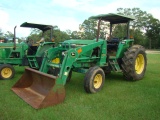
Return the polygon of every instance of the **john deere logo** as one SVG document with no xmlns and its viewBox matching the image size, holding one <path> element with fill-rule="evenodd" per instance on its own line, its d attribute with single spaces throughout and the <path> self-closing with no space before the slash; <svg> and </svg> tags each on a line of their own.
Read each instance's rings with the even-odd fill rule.
<svg viewBox="0 0 160 120">
<path fill-rule="evenodd" d="M 73 52 L 72 51 L 71 56 L 75 56 L 75 53 Z"/>
</svg>

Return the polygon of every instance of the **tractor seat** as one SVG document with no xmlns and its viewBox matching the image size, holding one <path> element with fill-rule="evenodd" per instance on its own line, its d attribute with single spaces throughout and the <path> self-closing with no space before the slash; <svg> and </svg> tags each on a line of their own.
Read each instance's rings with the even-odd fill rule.
<svg viewBox="0 0 160 120">
<path fill-rule="evenodd" d="M 107 50 L 108 50 L 112 49 L 117 50 L 119 42 L 120 41 L 119 38 L 112 38 L 111 40 L 107 41 Z"/>
</svg>

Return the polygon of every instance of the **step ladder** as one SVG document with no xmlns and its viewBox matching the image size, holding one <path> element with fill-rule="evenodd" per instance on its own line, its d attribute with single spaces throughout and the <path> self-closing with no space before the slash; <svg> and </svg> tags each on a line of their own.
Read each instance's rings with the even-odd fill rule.
<svg viewBox="0 0 160 120">
<path fill-rule="evenodd" d="M 121 70 L 116 58 L 114 56 L 113 58 L 109 58 L 109 64 L 110 64 L 113 71 L 116 72 L 121 72 Z"/>
<path fill-rule="evenodd" d="M 39 69 L 39 65 L 38 64 L 35 56 L 29 56 L 27 57 L 28 59 L 29 65 L 30 67 L 35 69 Z"/>
</svg>

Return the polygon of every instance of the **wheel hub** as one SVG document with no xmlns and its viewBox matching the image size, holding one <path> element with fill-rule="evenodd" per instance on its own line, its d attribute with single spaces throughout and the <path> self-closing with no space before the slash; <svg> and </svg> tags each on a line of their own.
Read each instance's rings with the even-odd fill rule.
<svg viewBox="0 0 160 120">
<path fill-rule="evenodd" d="M 101 86 L 102 82 L 102 78 L 101 74 L 97 74 L 94 79 L 94 87 L 97 89 Z"/>
<path fill-rule="evenodd" d="M 139 54 L 136 59 L 135 64 L 135 69 L 137 74 L 141 74 L 143 72 L 145 63 L 144 58 L 145 57 L 141 54 Z"/>
<path fill-rule="evenodd" d="M 1 71 L 1 75 L 5 78 L 9 78 L 12 74 L 12 70 L 9 68 L 5 68 Z"/>
</svg>

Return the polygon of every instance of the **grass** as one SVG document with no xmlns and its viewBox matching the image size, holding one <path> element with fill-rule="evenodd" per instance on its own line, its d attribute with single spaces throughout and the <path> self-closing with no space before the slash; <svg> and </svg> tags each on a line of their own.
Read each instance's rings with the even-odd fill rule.
<svg viewBox="0 0 160 120">
<path fill-rule="evenodd" d="M 25 67 L 15 67 L 17 73 L 13 80 L 0 80 L 0 120 L 60 120 L 156 120 L 160 119 L 160 72 L 159 74 L 160 68 L 160 54 L 148 54 L 148 64 L 146 73 L 144 79 L 136 82 L 131 82 L 123 80 L 122 74 L 118 73 L 113 73 L 110 75 L 106 76 L 106 80 L 103 89 L 99 92 L 95 94 L 88 94 L 84 92 L 83 85 L 83 79 L 84 75 L 82 74 L 74 73 L 72 77 L 71 82 L 66 84 L 65 89 L 66 87 L 66 96 L 65 101 L 61 104 L 55 106 L 37 110 L 33 108 L 26 103 L 10 90 L 12 86 L 13 86 L 23 73 Z"/>
</svg>

